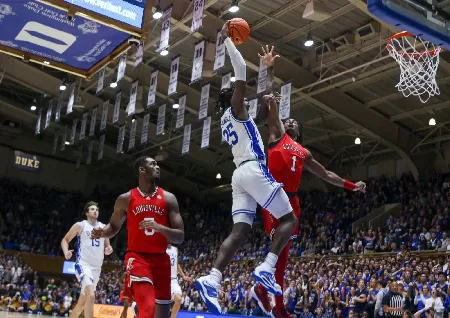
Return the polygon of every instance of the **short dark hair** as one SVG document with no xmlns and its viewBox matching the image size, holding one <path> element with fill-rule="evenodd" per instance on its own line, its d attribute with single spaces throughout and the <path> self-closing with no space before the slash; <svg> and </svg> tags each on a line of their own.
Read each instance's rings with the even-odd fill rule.
<svg viewBox="0 0 450 318">
<path fill-rule="evenodd" d="M 224 88 L 220 91 L 218 99 L 216 103 L 216 107 L 215 109 L 217 113 L 222 114 L 227 108 L 231 106 L 231 101 L 234 91 L 234 87 L 233 85 L 229 88 Z"/>
<path fill-rule="evenodd" d="M 89 209 L 90 206 L 97 206 L 95 207 L 99 208 L 99 204 L 97 202 L 93 201 L 91 201 L 87 202 L 84 206 L 84 213 L 87 213 Z"/>
<path fill-rule="evenodd" d="M 134 163 L 134 170 L 136 175 L 139 176 L 139 168 L 143 166 L 147 163 L 147 159 L 151 157 L 148 156 L 142 156 L 138 158 L 137 158 Z"/>
</svg>

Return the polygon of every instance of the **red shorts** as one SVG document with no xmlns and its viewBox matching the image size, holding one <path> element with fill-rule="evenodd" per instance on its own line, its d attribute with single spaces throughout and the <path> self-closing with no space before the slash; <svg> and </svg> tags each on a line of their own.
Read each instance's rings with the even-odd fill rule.
<svg viewBox="0 0 450 318">
<path fill-rule="evenodd" d="M 156 304 L 162 304 L 164 305 L 171 304 L 171 266 L 169 254 L 147 254 L 132 252 L 128 251 L 126 255 L 125 261 L 127 272 L 127 276 L 129 276 L 129 283 L 130 289 L 133 282 L 147 282 L 153 285 L 155 293 L 155 300 Z M 135 294 L 132 298 L 136 299 Z"/>
<path fill-rule="evenodd" d="M 269 211 L 262 209 L 262 213 L 263 217 L 264 227 L 267 235 L 272 239 L 275 230 L 279 224 L 279 222 L 276 218 L 271 215 Z M 294 214 L 298 219 L 300 222 L 300 204 L 298 195 L 293 197 L 289 199 L 291 206 L 293 209 Z M 291 239 L 293 239 L 297 237 L 299 230 L 299 223 L 298 223 L 292 234 Z"/>
</svg>

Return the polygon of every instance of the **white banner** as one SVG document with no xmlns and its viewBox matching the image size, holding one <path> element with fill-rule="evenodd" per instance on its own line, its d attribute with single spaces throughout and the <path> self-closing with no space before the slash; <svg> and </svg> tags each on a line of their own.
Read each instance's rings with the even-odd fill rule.
<svg viewBox="0 0 450 318">
<path fill-rule="evenodd" d="M 193 64 L 191 78 L 191 83 L 198 81 L 202 77 L 203 67 L 205 40 L 200 40 L 202 41 L 197 42 L 195 46 L 194 53 Z"/>
<path fill-rule="evenodd" d="M 165 119 L 166 105 L 164 104 L 159 107 L 158 114 L 157 124 L 156 135 L 161 135 L 164 133 L 165 125 Z"/>
<path fill-rule="evenodd" d="M 144 44 L 141 42 L 137 48 L 136 54 L 135 56 L 136 58 L 134 68 L 137 68 L 141 63 L 142 65 L 143 60 L 144 50 Z"/>
<path fill-rule="evenodd" d="M 88 114 L 86 111 L 82 116 L 81 128 L 80 129 L 79 140 L 83 140 L 85 137 L 85 133 L 86 129 L 87 119 Z"/>
<path fill-rule="evenodd" d="M 106 67 L 103 67 L 99 72 L 98 82 L 96 92 L 96 94 L 98 94 L 103 90 L 104 84 L 104 79 L 105 75 Z"/>
<path fill-rule="evenodd" d="M 201 144 L 201 149 L 207 148 L 209 146 L 210 138 L 210 132 L 211 120 L 211 116 L 210 116 L 206 118 L 203 123 L 202 137 Z"/>
<path fill-rule="evenodd" d="M 86 162 L 87 165 L 90 165 L 91 163 L 92 157 L 93 145 L 93 141 L 92 139 L 89 143 L 88 148 L 88 152 Z"/>
<path fill-rule="evenodd" d="M 205 84 L 207 85 L 202 86 L 201 93 L 201 97 L 199 109 L 199 121 L 207 116 L 209 97 L 210 95 L 210 84 Z"/>
<path fill-rule="evenodd" d="M 115 104 L 114 108 L 113 119 L 112 123 L 115 124 L 118 122 L 119 118 L 120 111 L 121 99 L 122 93 L 120 92 L 119 91 L 116 95 Z"/>
<path fill-rule="evenodd" d="M 183 155 L 189 153 L 190 142 L 191 132 L 191 124 L 189 124 L 184 127 L 184 132 L 182 146 L 182 153 Z"/>
<path fill-rule="evenodd" d="M 42 112 L 42 108 L 40 108 L 38 112 L 38 114 L 36 122 L 35 131 L 35 135 L 39 135 L 40 133 L 41 126 Z"/>
<path fill-rule="evenodd" d="M 55 155 L 56 153 L 57 146 L 58 142 L 59 132 L 56 132 L 54 138 L 52 151 L 52 155 Z"/>
<path fill-rule="evenodd" d="M 74 86 L 71 91 L 69 98 L 69 102 L 68 100 L 66 115 L 69 115 L 73 110 L 74 101 L 75 97 L 75 88 L 76 84 L 74 84 Z"/>
<path fill-rule="evenodd" d="M 139 83 L 136 79 L 136 81 L 132 83 L 131 88 L 129 105 L 128 110 L 128 116 L 135 114 L 136 105 L 137 95 L 138 85 Z"/>
<path fill-rule="evenodd" d="M 61 134 L 62 138 L 60 146 L 60 151 L 64 151 L 65 149 L 67 138 L 67 127 L 65 127 L 64 132 Z"/>
<path fill-rule="evenodd" d="M 141 145 L 147 143 L 148 139 L 148 133 L 149 125 L 150 113 L 147 113 L 143 118 L 143 122 L 141 136 Z"/>
<path fill-rule="evenodd" d="M 47 108 L 46 117 L 45 119 L 44 130 L 48 128 L 50 124 L 52 111 L 52 105 L 50 102 Z"/>
<path fill-rule="evenodd" d="M 102 114 L 100 127 L 100 131 L 101 131 L 105 130 L 107 122 L 107 119 L 109 107 L 109 100 L 108 100 L 104 102 L 102 109 Z"/>
<path fill-rule="evenodd" d="M 213 71 L 216 72 L 223 67 L 224 67 L 225 63 L 225 50 L 224 39 L 221 34 L 221 33 L 220 29 L 217 34 L 216 47 L 216 51 L 214 63 Z"/>
<path fill-rule="evenodd" d="M 149 89 L 147 101 L 147 108 L 155 104 L 156 98 L 157 79 L 158 77 L 158 70 L 155 70 L 151 75 Z"/>
<path fill-rule="evenodd" d="M 170 77 L 168 91 L 168 96 L 170 96 L 177 92 L 177 87 L 178 73 L 180 57 L 179 55 L 172 59 Z"/>
<path fill-rule="evenodd" d="M 71 133 L 70 140 L 70 145 L 74 145 L 75 143 L 76 132 L 78 119 L 76 118 L 73 120 Z"/>
<path fill-rule="evenodd" d="M 202 24 L 204 9 L 204 0 L 195 0 L 194 5 L 193 13 L 192 15 L 193 17 L 191 27 L 191 32 L 195 32 L 200 28 L 201 28 L 203 24 Z"/>
<path fill-rule="evenodd" d="M 60 122 L 60 118 L 62 103 L 63 99 L 62 97 L 62 93 L 60 93 L 58 98 L 57 103 L 55 114 L 55 121 L 56 123 Z"/>
<path fill-rule="evenodd" d="M 163 50 L 168 48 L 169 44 L 170 31 L 171 25 L 172 5 L 170 5 L 164 12 L 163 14 L 161 31 L 159 49 L 158 47 L 157 52 L 161 52 Z"/>
<path fill-rule="evenodd" d="M 79 170 L 81 164 L 81 160 L 83 152 L 83 147 L 84 146 L 80 145 L 79 152 L 79 156 L 77 158 L 76 165 L 75 169 L 78 170 Z"/>
<path fill-rule="evenodd" d="M 135 144 L 136 134 L 137 120 L 133 120 L 131 124 L 130 134 L 128 147 L 128 151 L 129 151 L 134 148 Z"/>
<path fill-rule="evenodd" d="M 101 135 L 100 139 L 98 155 L 97 159 L 100 160 L 103 158 L 104 145 L 105 141 L 105 134 Z"/>
<path fill-rule="evenodd" d="M 257 115 L 257 110 L 258 98 L 255 98 L 248 101 L 249 105 L 249 108 L 248 113 L 251 118 L 255 119 Z"/>
<path fill-rule="evenodd" d="M 117 74 L 117 82 L 118 82 L 125 76 L 127 57 L 127 51 L 125 51 L 121 56 L 119 62 Z"/>
<path fill-rule="evenodd" d="M 290 106 L 291 90 L 292 86 L 291 82 L 286 82 L 281 85 L 281 99 L 279 105 L 279 116 L 281 120 L 289 119 L 290 115 Z"/>
<path fill-rule="evenodd" d="M 119 129 L 118 139 L 117 143 L 116 152 L 118 154 L 123 152 L 123 145 L 125 133 L 125 125 L 122 125 Z"/>
<path fill-rule="evenodd" d="M 97 115 L 98 107 L 94 107 L 92 110 L 91 117 L 90 125 L 89 136 L 90 137 L 94 136 L 95 132 L 95 128 Z"/>
<path fill-rule="evenodd" d="M 231 79 L 232 73 L 230 72 L 225 74 L 224 74 L 222 78 L 221 89 L 228 88 L 232 87 L 231 86 Z"/>
<path fill-rule="evenodd" d="M 258 74 L 258 81 L 257 94 L 259 94 L 265 91 L 266 91 L 267 85 L 267 66 L 264 64 L 263 59 L 260 59 L 260 62 Z"/>
<path fill-rule="evenodd" d="M 184 124 L 184 119 L 186 103 L 186 99 L 187 95 L 185 94 L 183 94 L 179 99 L 178 104 L 179 102 L 179 107 L 177 110 L 176 125 L 176 129 L 181 128 Z"/>
</svg>

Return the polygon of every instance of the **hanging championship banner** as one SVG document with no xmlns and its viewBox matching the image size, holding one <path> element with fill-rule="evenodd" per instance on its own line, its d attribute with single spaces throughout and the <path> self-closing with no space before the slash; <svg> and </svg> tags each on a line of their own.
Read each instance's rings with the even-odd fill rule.
<svg viewBox="0 0 450 318">
<path fill-rule="evenodd" d="M 248 113 L 251 118 L 256 118 L 257 114 L 257 108 L 258 98 L 255 98 L 248 101 L 249 107 Z"/>
<path fill-rule="evenodd" d="M 56 153 L 57 146 L 58 142 L 59 132 L 57 132 L 54 137 L 52 152 L 52 155 L 55 155 Z"/>
<path fill-rule="evenodd" d="M 264 64 L 263 59 L 260 59 L 260 62 L 258 74 L 258 81 L 257 94 L 259 94 L 265 91 L 266 91 L 267 85 L 267 66 Z"/>
<path fill-rule="evenodd" d="M 95 132 L 95 127 L 97 115 L 98 107 L 94 107 L 92 110 L 91 117 L 90 125 L 89 136 L 90 137 L 94 136 Z"/>
<path fill-rule="evenodd" d="M 176 125 L 176 129 L 181 128 L 184 124 L 184 119 L 186 103 L 186 94 L 183 94 L 179 99 L 178 104 L 179 102 L 179 107 L 177 110 Z"/>
<path fill-rule="evenodd" d="M 68 103 L 67 108 L 66 115 L 68 115 L 73 112 L 73 107 L 75 96 L 75 87 L 76 85 L 73 87 L 70 94 Z"/>
<path fill-rule="evenodd" d="M 78 119 L 76 117 L 73 121 L 71 133 L 70 140 L 70 145 L 74 145 L 75 141 L 76 133 L 77 123 Z"/>
<path fill-rule="evenodd" d="M 144 44 L 141 42 L 137 48 L 136 55 L 135 54 L 136 58 L 134 68 L 137 68 L 141 63 L 142 65 L 143 60 L 144 50 Z"/>
<path fill-rule="evenodd" d="M 210 84 L 205 84 L 207 85 L 202 86 L 201 93 L 200 105 L 199 110 L 199 121 L 207 116 L 208 106 L 210 91 Z"/>
<path fill-rule="evenodd" d="M 109 108 L 109 100 L 107 101 L 105 101 L 102 108 L 102 114 L 100 127 L 100 131 L 101 131 L 105 130 L 107 121 L 107 117 Z"/>
<path fill-rule="evenodd" d="M 192 17 L 193 15 L 191 27 L 191 32 L 196 32 L 201 26 L 202 28 L 202 24 L 204 9 L 204 0 L 195 0 L 193 12 Z"/>
<path fill-rule="evenodd" d="M 83 148 L 81 144 L 79 150 L 79 155 L 76 162 L 76 166 L 75 169 L 78 170 L 79 170 L 81 164 L 82 152 L 83 149 L 81 148 Z"/>
<path fill-rule="evenodd" d="M 172 59 L 170 77 L 168 91 L 168 96 L 170 96 L 177 92 L 177 88 L 178 72 L 179 66 L 180 56 L 178 55 Z"/>
<path fill-rule="evenodd" d="M 136 82 L 133 82 L 131 88 L 129 105 L 128 112 L 128 116 L 130 116 L 134 114 L 135 113 L 137 96 L 138 84 L 139 84 L 138 81 L 134 81 Z"/>
<path fill-rule="evenodd" d="M 98 94 L 103 90 L 104 84 L 104 80 L 106 68 L 104 66 L 99 72 L 98 82 L 96 92 L 96 94 Z"/>
<path fill-rule="evenodd" d="M 165 123 L 165 117 L 166 105 L 164 104 L 159 107 L 158 114 L 157 124 L 156 135 L 161 135 L 164 133 Z"/>
<path fill-rule="evenodd" d="M 189 124 L 184 127 L 184 132 L 182 146 L 182 153 L 183 155 L 188 153 L 189 151 L 190 144 L 191 128 L 191 124 Z"/>
<path fill-rule="evenodd" d="M 117 82 L 118 82 L 125 76 L 127 57 L 127 51 L 123 53 L 123 54 L 120 58 L 118 67 L 117 76 Z"/>
<path fill-rule="evenodd" d="M 119 119 L 120 107 L 121 103 L 121 99 L 122 93 L 120 92 L 119 91 L 116 95 L 114 110 L 113 119 L 112 123 L 115 124 L 117 123 Z"/>
<path fill-rule="evenodd" d="M 130 134 L 128 147 L 128 151 L 129 151 L 134 148 L 135 144 L 136 130 L 137 124 L 137 120 L 133 120 L 131 124 Z"/>
<path fill-rule="evenodd" d="M 161 52 L 169 47 L 169 41 L 171 24 L 172 6 L 171 4 L 164 12 L 163 15 L 161 32 L 160 39 L 160 43 L 157 52 Z"/>
<path fill-rule="evenodd" d="M 156 98 L 157 79 L 158 75 L 158 70 L 154 70 L 156 71 L 152 72 L 150 82 L 148 95 L 147 104 L 147 108 L 155 104 Z"/>
<path fill-rule="evenodd" d="M 50 102 L 47 108 L 46 117 L 45 119 L 44 130 L 48 128 L 50 124 L 52 111 L 52 105 Z"/>
<path fill-rule="evenodd" d="M 67 127 L 65 127 L 64 132 L 61 134 L 62 138 L 60 146 L 60 151 L 64 151 L 65 149 L 67 137 Z"/>
<path fill-rule="evenodd" d="M 86 162 L 87 165 L 90 165 L 91 163 L 92 158 L 93 144 L 93 140 L 91 140 L 88 145 L 88 152 Z"/>
<path fill-rule="evenodd" d="M 118 154 L 123 152 L 123 145 L 125 133 L 125 125 L 122 125 L 119 129 L 118 139 L 117 143 L 116 152 Z"/>
<path fill-rule="evenodd" d="M 85 133 L 86 129 L 87 119 L 88 114 L 86 111 L 82 116 L 81 128 L 80 129 L 79 140 L 83 140 L 85 137 Z"/>
<path fill-rule="evenodd" d="M 214 63 L 213 71 L 216 72 L 223 67 L 224 67 L 225 63 L 225 50 L 224 39 L 221 34 L 221 30 L 219 30 L 217 35 L 216 46 L 216 51 Z"/>
<path fill-rule="evenodd" d="M 279 116 L 281 120 L 288 119 L 290 116 L 290 106 L 291 90 L 292 86 L 291 82 L 286 82 L 281 85 L 281 99 L 279 105 Z"/>
<path fill-rule="evenodd" d="M 57 105 L 55 115 L 55 121 L 56 123 L 60 122 L 60 116 L 62 104 L 63 99 L 62 97 L 62 93 L 60 93 L 58 97 Z"/>
<path fill-rule="evenodd" d="M 149 125 L 150 113 L 147 113 L 143 118 L 143 122 L 141 136 L 141 145 L 147 143 L 148 137 L 148 131 Z"/>
<path fill-rule="evenodd" d="M 212 116 L 210 116 L 206 118 L 203 123 L 202 137 L 201 144 L 201 149 L 207 148 L 209 146 L 210 136 L 211 117 Z"/>
<path fill-rule="evenodd" d="M 202 41 L 197 42 L 195 46 L 194 53 L 192 72 L 191 79 L 191 83 L 193 83 L 201 79 L 203 70 L 203 63 L 204 57 L 203 59 L 204 54 L 205 40 L 200 40 Z"/>
<path fill-rule="evenodd" d="M 224 74 L 222 78 L 221 89 L 228 88 L 232 87 L 231 86 L 231 77 L 232 73 L 230 72 L 225 74 Z"/>
<path fill-rule="evenodd" d="M 100 139 L 98 155 L 97 159 L 100 160 L 103 158 L 103 154 L 105 138 L 105 134 L 101 135 Z"/>
<path fill-rule="evenodd" d="M 42 112 L 42 108 L 40 108 L 38 112 L 38 114 L 36 122 L 35 131 L 35 135 L 39 135 L 40 133 L 41 124 Z"/>
</svg>

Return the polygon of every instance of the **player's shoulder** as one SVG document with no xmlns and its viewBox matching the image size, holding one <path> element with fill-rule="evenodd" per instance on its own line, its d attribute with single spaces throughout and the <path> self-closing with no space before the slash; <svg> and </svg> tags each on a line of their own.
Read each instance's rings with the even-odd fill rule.
<svg viewBox="0 0 450 318">
<path fill-rule="evenodd" d="M 124 202 L 129 202 L 130 199 L 132 194 L 132 190 L 130 190 L 126 192 L 119 195 L 117 199 L 117 201 Z"/>
<path fill-rule="evenodd" d="M 166 201 L 168 200 L 173 201 L 173 200 L 177 201 L 176 196 L 171 192 L 164 189 L 162 189 L 163 194 L 165 199 L 166 199 Z"/>
</svg>

